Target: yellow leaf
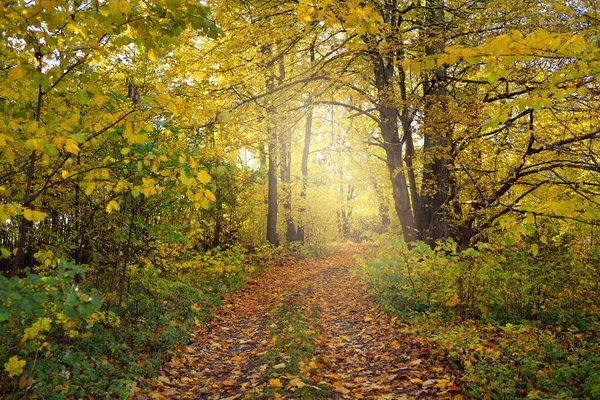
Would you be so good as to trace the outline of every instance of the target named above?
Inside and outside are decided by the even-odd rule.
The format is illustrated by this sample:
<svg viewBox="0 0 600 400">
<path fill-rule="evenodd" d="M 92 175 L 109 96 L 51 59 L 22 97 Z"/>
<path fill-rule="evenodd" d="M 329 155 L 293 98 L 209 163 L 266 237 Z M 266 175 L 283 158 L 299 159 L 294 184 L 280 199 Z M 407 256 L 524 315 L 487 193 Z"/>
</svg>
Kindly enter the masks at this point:
<svg viewBox="0 0 600 400">
<path fill-rule="evenodd" d="M 77 143 L 74 139 L 70 138 L 67 138 L 65 142 L 64 148 L 68 153 L 75 154 L 75 155 L 79 153 L 79 147 Z"/>
<path fill-rule="evenodd" d="M 14 356 L 10 358 L 8 362 L 4 364 L 4 368 L 6 372 L 8 372 L 9 377 L 17 376 L 21 374 L 23 371 L 26 364 L 26 360 L 19 360 L 18 356 Z"/>
<path fill-rule="evenodd" d="M 126 155 L 130 152 L 130 148 L 122 148 L 120 152 L 122 155 Z"/>
<path fill-rule="evenodd" d="M 66 138 L 64 137 L 56 137 L 52 139 L 52 144 L 57 148 L 64 148 L 65 142 L 66 142 Z"/>
<path fill-rule="evenodd" d="M 229 110 L 224 110 L 220 112 L 219 111 L 217 118 L 218 121 L 224 123 L 225 123 L 229 122 L 231 118 Z"/>
<path fill-rule="evenodd" d="M 39 125 L 37 121 L 31 121 L 27 126 L 26 128 L 26 132 L 31 133 L 33 133 L 37 131 Z"/>
<path fill-rule="evenodd" d="M 154 49 L 150 49 L 148 52 L 148 59 L 153 62 L 157 61 L 156 60 L 156 55 Z"/>
<path fill-rule="evenodd" d="M 200 183 L 205 184 L 210 182 L 211 181 L 211 177 L 206 171 L 202 170 L 197 174 L 197 178 Z"/>
<path fill-rule="evenodd" d="M 530 252 L 535 256 L 537 256 L 539 252 L 539 248 L 538 244 L 534 243 L 534 245 L 533 243 L 530 249 Z"/>
<path fill-rule="evenodd" d="M 458 295 L 457 294 L 453 294 L 447 301 L 446 299 L 445 305 L 449 307 L 452 307 L 460 304 L 460 300 Z"/>
<path fill-rule="evenodd" d="M 25 141 L 25 147 L 30 150 L 44 150 L 46 141 L 43 139 L 29 139 Z"/>
<path fill-rule="evenodd" d="M 111 200 L 107 205 L 106 210 L 109 214 L 110 213 L 114 210 L 120 211 L 120 207 L 119 205 L 115 200 Z"/>
<path fill-rule="evenodd" d="M 14 81 L 20 79 L 24 77 L 26 72 L 24 68 L 21 65 L 10 70 L 8 74 L 8 80 L 10 81 Z"/>
<path fill-rule="evenodd" d="M 269 386 L 278 388 L 281 387 L 282 387 L 282 382 L 278 379 L 270 379 L 269 382 Z"/>
<path fill-rule="evenodd" d="M 299 378 L 297 377 L 291 380 L 290 379 L 289 385 L 293 386 L 297 388 L 302 388 L 308 385 Z"/>
<path fill-rule="evenodd" d="M 29 209 L 24 209 L 23 212 L 23 216 L 26 220 L 34 222 L 35 221 L 40 221 L 44 220 L 47 214 L 43 212 L 36 211 Z"/>
<path fill-rule="evenodd" d="M 210 191 L 206 190 L 204 193 L 206 198 L 211 201 L 214 202 L 216 201 L 216 196 Z"/>
<path fill-rule="evenodd" d="M 11 137 L 1 134 L 0 135 L 0 148 L 2 147 L 6 147 L 8 143 L 13 142 L 13 140 Z"/>
<path fill-rule="evenodd" d="M 97 106 L 101 106 L 106 103 L 109 99 L 108 97 L 97 94 L 94 97 L 94 102 L 95 102 Z M 102 128 L 100 127 L 101 128 L 97 130 L 99 130 Z"/>
</svg>

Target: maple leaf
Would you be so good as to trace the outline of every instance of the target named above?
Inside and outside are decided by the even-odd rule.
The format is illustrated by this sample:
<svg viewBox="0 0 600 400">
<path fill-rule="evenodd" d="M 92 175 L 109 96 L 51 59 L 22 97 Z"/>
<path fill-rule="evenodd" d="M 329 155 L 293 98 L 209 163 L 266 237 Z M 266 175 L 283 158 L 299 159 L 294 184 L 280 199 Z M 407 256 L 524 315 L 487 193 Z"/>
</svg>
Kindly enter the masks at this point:
<svg viewBox="0 0 600 400">
<path fill-rule="evenodd" d="M 269 380 L 269 386 L 277 388 L 279 388 L 283 386 L 282 382 L 278 379 L 277 379 L 274 378 Z"/>
</svg>

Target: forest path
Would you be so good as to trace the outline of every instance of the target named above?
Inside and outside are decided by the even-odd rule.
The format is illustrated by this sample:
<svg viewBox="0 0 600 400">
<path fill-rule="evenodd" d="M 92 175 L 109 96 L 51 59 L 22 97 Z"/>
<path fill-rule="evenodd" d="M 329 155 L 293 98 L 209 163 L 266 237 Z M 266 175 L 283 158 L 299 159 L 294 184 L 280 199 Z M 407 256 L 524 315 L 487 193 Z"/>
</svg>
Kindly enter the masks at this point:
<svg viewBox="0 0 600 400">
<path fill-rule="evenodd" d="M 137 394 L 137 398 L 242 399 L 282 398 L 375 399 L 413 399 L 462 398 L 447 368 L 430 360 L 431 350 L 405 326 L 387 314 L 367 295 L 358 277 L 352 273 L 353 255 L 359 248 L 346 248 L 324 259 L 286 259 L 284 263 L 270 266 L 257 278 L 232 297 L 218 310 L 208 326 L 191 333 L 192 343 L 179 349 L 181 355 L 168 362 L 151 393 Z"/>
</svg>

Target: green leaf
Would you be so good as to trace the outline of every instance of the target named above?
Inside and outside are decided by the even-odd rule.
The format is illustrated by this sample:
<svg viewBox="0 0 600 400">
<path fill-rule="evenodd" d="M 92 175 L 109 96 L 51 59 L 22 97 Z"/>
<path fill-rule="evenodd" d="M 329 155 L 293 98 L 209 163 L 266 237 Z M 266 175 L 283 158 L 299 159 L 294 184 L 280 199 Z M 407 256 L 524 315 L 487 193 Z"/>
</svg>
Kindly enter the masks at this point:
<svg viewBox="0 0 600 400">
<path fill-rule="evenodd" d="M 97 307 L 90 303 L 81 303 L 77 306 L 77 310 L 81 318 L 86 318 L 90 316 L 91 314 L 97 310 Z"/>
<path fill-rule="evenodd" d="M 4 247 L 0 247 L 0 259 L 2 259 L 7 258 L 11 256 L 11 252 L 5 248 Z"/>
<path fill-rule="evenodd" d="M 47 301 L 48 297 L 46 293 L 37 292 L 32 295 L 32 299 L 39 304 L 41 304 Z"/>
<path fill-rule="evenodd" d="M 90 303 L 96 307 L 96 308 L 100 308 L 100 307 L 102 303 L 102 298 L 98 295 L 92 295 L 90 298 Z"/>
<path fill-rule="evenodd" d="M 9 309 L 2 307 L 4 308 L 0 308 L 0 322 L 4 322 L 10 319 L 10 313 Z"/>
<path fill-rule="evenodd" d="M 57 149 L 50 143 L 45 143 L 44 147 L 44 151 L 48 156 L 55 157 L 59 155 L 59 153 Z"/>
<path fill-rule="evenodd" d="M 84 143 L 85 139 L 85 136 L 82 134 L 71 134 L 67 137 L 69 137 L 73 139 L 79 144 L 80 144 Z"/>
<path fill-rule="evenodd" d="M 66 303 L 67 305 L 72 306 L 78 305 L 80 302 L 79 298 L 75 293 L 71 292 L 67 295 Z"/>
</svg>

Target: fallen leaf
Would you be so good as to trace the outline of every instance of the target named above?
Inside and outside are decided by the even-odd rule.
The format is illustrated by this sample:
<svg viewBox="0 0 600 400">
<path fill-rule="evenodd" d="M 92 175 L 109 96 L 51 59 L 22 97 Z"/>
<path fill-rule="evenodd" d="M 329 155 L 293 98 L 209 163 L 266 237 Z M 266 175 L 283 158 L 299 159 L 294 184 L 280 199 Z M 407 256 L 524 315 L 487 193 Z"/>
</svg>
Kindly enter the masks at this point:
<svg viewBox="0 0 600 400">
<path fill-rule="evenodd" d="M 283 386 L 281 381 L 278 379 L 270 379 L 269 382 L 269 386 L 278 388 Z"/>
<path fill-rule="evenodd" d="M 333 388 L 333 391 L 339 393 L 346 395 L 352 392 L 348 389 L 342 386 L 337 386 Z"/>
<path fill-rule="evenodd" d="M 293 379 L 289 381 L 289 386 L 291 386 L 297 388 L 302 388 L 307 386 L 308 385 L 301 380 L 301 379 L 296 377 L 296 378 Z"/>
</svg>

